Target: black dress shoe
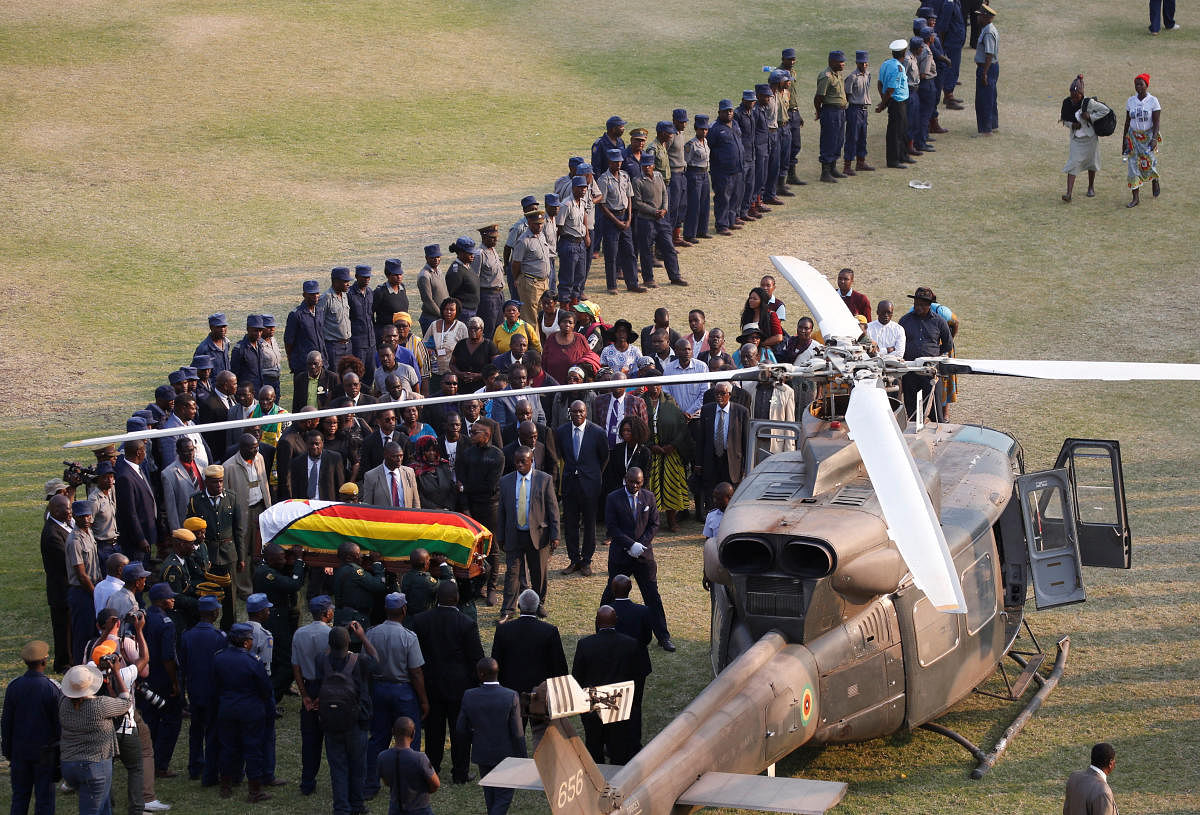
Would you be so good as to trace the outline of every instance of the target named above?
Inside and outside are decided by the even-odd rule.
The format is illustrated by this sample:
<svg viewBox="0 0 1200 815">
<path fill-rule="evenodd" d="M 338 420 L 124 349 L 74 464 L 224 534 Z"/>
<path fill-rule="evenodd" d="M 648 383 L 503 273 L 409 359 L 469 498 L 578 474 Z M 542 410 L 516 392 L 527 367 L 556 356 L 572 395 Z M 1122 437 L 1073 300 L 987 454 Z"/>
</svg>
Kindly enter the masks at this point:
<svg viewBox="0 0 1200 815">
<path fill-rule="evenodd" d="M 564 576 L 570 575 L 581 570 L 581 566 L 577 563 L 571 563 L 569 566 L 561 571 L 560 574 Z"/>
<path fill-rule="evenodd" d="M 536 611 L 536 617 L 543 619 L 548 617 L 548 613 L 546 611 L 543 606 L 539 605 Z"/>
<path fill-rule="evenodd" d="M 665 651 L 669 653 L 674 653 L 677 649 L 676 647 L 670 639 L 667 639 L 660 642 L 660 647 Z"/>
<path fill-rule="evenodd" d="M 593 576 L 593 571 L 590 565 L 585 564 L 578 569 L 583 577 L 589 577 Z"/>
</svg>

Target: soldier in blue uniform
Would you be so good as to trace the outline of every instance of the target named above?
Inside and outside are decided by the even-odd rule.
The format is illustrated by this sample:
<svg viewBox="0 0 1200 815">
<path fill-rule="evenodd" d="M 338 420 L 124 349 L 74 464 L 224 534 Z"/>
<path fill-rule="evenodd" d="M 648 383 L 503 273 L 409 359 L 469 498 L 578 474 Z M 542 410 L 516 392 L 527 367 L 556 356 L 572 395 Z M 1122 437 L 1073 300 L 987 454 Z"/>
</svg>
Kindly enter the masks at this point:
<svg viewBox="0 0 1200 815">
<path fill-rule="evenodd" d="M 740 134 L 733 128 L 734 108 L 732 100 L 724 99 L 719 101 L 717 121 L 710 126 L 707 139 L 710 153 L 709 172 L 713 194 L 715 226 L 717 234 L 727 236 L 740 226 L 736 221 L 739 201 L 735 200 L 738 189 L 737 179 L 743 171 L 743 144 Z"/>
<path fill-rule="evenodd" d="M 681 237 L 686 216 L 687 194 L 686 161 L 684 155 L 684 132 L 689 120 L 686 109 L 677 108 L 672 111 L 672 124 L 677 134 L 667 147 L 667 155 L 670 172 L 670 179 L 668 189 L 670 215 L 673 228 L 673 241 L 677 247 L 689 246 L 693 244 Z"/>
<path fill-rule="evenodd" d="M 26 667 L 25 673 L 10 682 L 5 691 L 2 714 L 0 718 L 0 751 L 8 761 L 12 793 L 11 814 L 26 815 L 31 797 L 36 797 L 35 815 L 52 815 L 55 807 L 54 775 L 57 768 L 52 748 L 60 738 L 58 713 L 60 694 L 59 685 L 44 674 L 49 656 L 49 646 L 43 641 L 31 641 L 21 649 L 20 656 Z"/>
<path fill-rule="evenodd" d="M 847 75 L 844 82 L 847 102 L 843 174 L 855 174 L 859 171 L 873 171 L 875 168 L 867 163 L 867 130 L 869 109 L 871 104 L 870 97 L 871 74 L 869 70 L 869 53 L 865 50 L 857 50 L 855 54 L 856 70 Z M 852 162 L 856 165 L 852 169 Z"/>
<path fill-rule="evenodd" d="M 316 280 L 306 280 L 302 286 L 302 302 L 288 314 L 285 328 L 284 345 L 290 371 L 294 374 L 300 373 L 306 369 L 306 359 L 310 352 L 317 351 L 326 357 L 326 347 L 324 341 L 324 335 L 316 315 L 316 306 L 320 293 L 320 283 Z"/>
<path fill-rule="evenodd" d="M 939 71 L 944 102 L 947 108 L 960 111 L 964 107 L 961 101 L 953 94 L 960 76 L 962 51 L 967 41 L 967 30 L 966 21 L 961 0 L 931 0 L 927 6 L 936 16 L 935 31 L 950 61 Z"/>
<path fill-rule="evenodd" d="M 772 116 L 770 102 L 773 96 L 769 84 L 761 83 L 755 85 L 756 103 L 752 111 L 755 128 L 755 169 L 754 192 L 754 211 L 760 214 L 770 212 L 763 204 L 769 169 L 770 146 L 769 123 Z"/>
<path fill-rule="evenodd" d="M 780 69 L 788 72 L 791 86 L 786 111 L 787 122 L 790 138 L 790 150 L 787 159 L 787 172 L 786 183 L 793 185 L 806 185 L 805 181 L 799 179 L 795 172 L 802 143 L 802 131 L 804 120 L 800 112 L 797 84 L 798 77 L 795 68 L 796 58 L 795 49 L 790 47 L 782 49 Z"/>
<path fill-rule="evenodd" d="M 209 356 L 213 366 L 213 378 L 221 372 L 230 368 L 230 345 L 227 338 L 227 331 L 228 323 L 224 313 L 214 313 L 208 317 L 209 334 L 195 349 L 194 356 L 205 355 Z"/>
<path fill-rule="evenodd" d="M 258 314 L 249 314 L 246 319 L 246 334 L 232 349 L 230 361 L 230 370 L 237 376 L 238 384 L 252 384 L 256 393 L 263 383 L 263 361 L 261 337 L 263 326 L 262 316 Z M 214 450 L 214 455 L 220 456 L 223 451 Z"/>
<path fill-rule="evenodd" d="M 478 313 L 480 305 L 480 285 L 478 276 L 472 270 L 478 247 L 474 240 L 463 235 L 447 247 L 456 254 L 456 258 L 447 269 L 445 280 L 449 296 L 458 299 L 461 305 L 458 319 L 464 322 Z"/>
<path fill-rule="evenodd" d="M 708 230 L 711 189 L 709 170 L 711 160 L 707 137 L 710 121 L 706 114 L 696 114 L 693 120 L 694 136 L 684 146 L 688 187 L 687 198 L 687 213 L 685 218 L 683 235 L 685 240 L 694 242 L 696 238 L 709 238 Z"/>
<path fill-rule="evenodd" d="M 365 375 L 361 378 L 364 391 L 368 389 L 371 384 L 374 372 L 374 353 L 376 345 L 376 339 L 373 310 L 375 294 L 370 285 L 372 274 L 372 266 L 364 264 L 357 264 L 354 271 L 355 281 L 347 291 L 351 329 L 351 353 L 364 363 Z"/>
<path fill-rule="evenodd" d="M 248 802 L 255 803 L 267 800 L 272 797 L 263 790 L 263 783 L 269 779 L 266 767 L 266 738 L 272 734 L 266 728 L 267 718 L 274 719 L 274 698 L 265 666 L 250 653 L 254 633 L 249 623 L 238 623 L 230 629 L 228 646 L 213 657 L 212 696 L 217 706 L 217 720 L 220 742 L 220 798 L 231 798 L 234 779 L 240 777 L 244 768 L 248 783 Z"/>
<path fill-rule="evenodd" d="M 296 599 L 303 586 L 307 571 L 305 562 L 299 557 L 298 546 L 286 551 L 277 544 L 269 543 L 263 549 L 263 562 L 256 569 L 253 579 L 253 588 L 256 593 L 263 593 L 272 605 L 265 626 L 274 638 L 274 645 L 271 675 L 277 703 L 285 695 L 292 682 L 291 663 L 291 644 L 296 621 L 293 617 Z"/>
<path fill-rule="evenodd" d="M 593 144 L 591 150 L 591 166 L 604 168 L 609 166 L 609 151 L 613 149 L 621 150 L 621 160 L 623 161 L 627 146 L 622 138 L 626 122 L 621 116 L 612 116 L 606 122 L 606 133 L 597 139 Z"/>
<path fill-rule="evenodd" d="M 153 745 L 155 777 L 168 778 L 176 776 L 169 767 L 182 725 L 183 697 L 178 668 L 177 649 L 179 634 L 169 612 L 174 608 L 174 592 L 169 584 L 160 582 L 151 587 L 149 594 L 151 605 L 147 610 L 144 634 L 150 653 L 149 672 L 146 680 L 148 687 L 166 702 L 161 708 L 138 697 L 138 707 L 149 728 Z"/>
<path fill-rule="evenodd" d="M 320 768 L 323 744 L 323 733 L 320 722 L 317 698 L 320 677 L 318 662 L 327 651 L 329 634 L 333 617 L 333 601 L 328 595 L 318 595 L 308 601 L 313 621 L 296 631 L 292 640 L 292 672 L 301 695 L 302 703 L 300 711 L 301 759 L 301 777 L 299 788 L 301 795 L 311 795 L 315 791 L 316 775 Z"/>
<path fill-rule="evenodd" d="M 733 123 L 742 141 L 743 149 L 742 173 L 738 183 L 737 219 L 740 224 L 761 217 L 752 211 L 755 200 L 755 149 L 756 127 L 754 113 L 756 95 L 753 90 L 744 90 L 742 96 L 741 103 L 733 114 Z"/>
<path fill-rule="evenodd" d="M 213 660 L 216 654 L 226 646 L 226 635 L 214 625 L 221 608 L 220 600 L 213 596 L 204 596 L 198 602 L 199 622 L 183 634 L 179 656 L 189 696 L 190 714 L 188 773 L 191 780 L 201 780 L 204 786 L 213 786 L 218 782 L 216 711 L 216 698 L 212 693 Z"/>
</svg>

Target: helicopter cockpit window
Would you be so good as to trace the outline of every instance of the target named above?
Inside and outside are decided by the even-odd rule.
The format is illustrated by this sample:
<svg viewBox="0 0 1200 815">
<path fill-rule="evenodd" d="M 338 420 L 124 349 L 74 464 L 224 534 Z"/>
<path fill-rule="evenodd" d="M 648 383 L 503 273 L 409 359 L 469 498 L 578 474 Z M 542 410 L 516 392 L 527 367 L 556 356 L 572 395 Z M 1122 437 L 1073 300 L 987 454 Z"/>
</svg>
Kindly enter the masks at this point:
<svg viewBox="0 0 1200 815">
<path fill-rule="evenodd" d="M 1076 447 L 1071 452 L 1070 465 L 1073 476 L 1079 523 L 1086 524 L 1112 525 L 1120 522 L 1113 473 L 1113 460 L 1109 450 L 1102 448 Z"/>
</svg>

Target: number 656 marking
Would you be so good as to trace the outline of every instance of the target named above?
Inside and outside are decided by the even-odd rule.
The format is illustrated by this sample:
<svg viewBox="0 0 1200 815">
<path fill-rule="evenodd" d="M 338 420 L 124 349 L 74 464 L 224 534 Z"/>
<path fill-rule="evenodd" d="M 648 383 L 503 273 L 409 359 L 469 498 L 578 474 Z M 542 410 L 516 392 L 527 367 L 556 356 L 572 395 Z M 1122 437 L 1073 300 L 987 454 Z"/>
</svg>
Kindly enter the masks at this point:
<svg viewBox="0 0 1200 815">
<path fill-rule="evenodd" d="M 584 785 L 584 773 L 582 769 L 573 776 L 560 784 L 557 797 L 557 806 L 561 808 L 583 793 Z"/>
</svg>

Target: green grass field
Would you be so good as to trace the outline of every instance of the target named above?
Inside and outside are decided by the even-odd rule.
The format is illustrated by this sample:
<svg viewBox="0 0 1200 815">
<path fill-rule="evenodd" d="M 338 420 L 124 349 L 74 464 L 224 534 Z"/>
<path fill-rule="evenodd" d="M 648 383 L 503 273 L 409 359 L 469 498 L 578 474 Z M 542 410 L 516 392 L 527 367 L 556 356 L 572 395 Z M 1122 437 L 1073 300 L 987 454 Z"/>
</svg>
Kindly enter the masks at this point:
<svg viewBox="0 0 1200 815">
<path fill-rule="evenodd" d="M 797 47 L 804 105 L 828 50 L 868 48 L 877 67 L 891 38 L 907 35 L 915 2 L 687 2 L 579 4 L 458 0 L 444 3 L 263 0 L 255 4 L 28 0 L 0 8 L 0 180 L 5 216 L 0 234 L 0 419 L 0 676 L 12 678 L 23 641 L 49 635 L 37 550 L 41 483 L 59 472 L 63 441 L 117 428 L 202 338 L 206 313 L 225 310 L 235 326 L 250 309 L 282 315 L 296 303 L 300 281 L 340 263 L 403 257 L 413 286 L 421 246 L 515 219 L 521 195 L 546 192 L 571 154 L 585 153 L 611 113 L 650 127 L 676 106 L 703 113 L 756 82 L 784 45 Z M 769 269 L 768 254 L 793 254 L 829 273 L 850 265 L 872 301 L 931 285 L 962 319 L 961 357 L 1200 360 L 1192 316 L 1200 282 L 1195 272 L 1198 160 L 1191 144 L 1200 120 L 1189 91 L 1200 61 L 1195 21 L 1181 16 L 1182 31 L 1148 37 L 1145 5 L 1106 0 L 1077 7 L 1001 1 L 1000 133 L 974 139 L 972 74 L 962 75 L 968 110 L 942 114 L 950 133 L 911 172 L 879 171 L 832 185 L 811 184 L 765 221 L 681 255 L 692 288 L 600 299 L 605 318 L 647 324 L 654 306 L 706 308 L 710 325 L 733 327 L 745 290 Z M 1048 466 L 1066 435 L 1122 439 L 1135 544 L 1132 572 L 1087 571 L 1089 603 L 1031 617 L 1043 645 L 1069 633 L 1073 646 L 1063 682 L 988 778 L 968 781 L 969 759 L 959 747 L 926 732 L 790 756 L 780 772 L 850 782 L 839 812 L 1038 813 L 1058 810 L 1066 774 L 1084 764 L 1092 742 L 1109 739 L 1119 750 L 1113 787 L 1126 814 L 1200 811 L 1200 726 L 1194 622 L 1199 612 L 1197 388 L 1190 386 L 1054 383 L 978 378 L 964 382 L 952 418 L 997 426 L 1020 436 L 1030 467 Z M 1061 203 L 1067 134 L 1055 121 L 1071 77 L 1084 72 L 1088 92 L 1119 108 L 1143 70 L 1163 104 L 1163 196 L 1129 212 L 1118 138 L 1106 140 L 1097 198 Z M 708 682 L 708 601 L 701 587 L 698 527 L 661 544 L 663 590 L 679 653 L 657 652 L 647 695 L 647 732 L 658 730 Z M 589 631 L 602 580 L 597 578 L 552 582 L 553 617 L 570 642 Z M 944 720 L 978 742 L 998 738 L 1016 707 L 980 698 L 967 700 Z M 161 783 L 158 794 L 178 811 L 214 811 L 217 798 L 178 779 Z M 328 812 L 327 778 L 311 800 L 288 787 L 257 812 Z M 279 776 L 298 777 L 295 704 L 279 725 Z M 480 790 L 447 787 L 434 798 L 438 813 L 481 811 Z M 803 178 L 817 178 L 816 127 L 810 123 L 800 161 Z M 871 116 L 870 158 L 882 166 L 884 118 Z M 514 812 L 548 812 L 540 796 L 520 792 Z M 909 189 L 910 178 L 932 182 L 929 191 Z M 480 626 L 489 641 L 493 615 L 484 613 Z"/>
</svg>

